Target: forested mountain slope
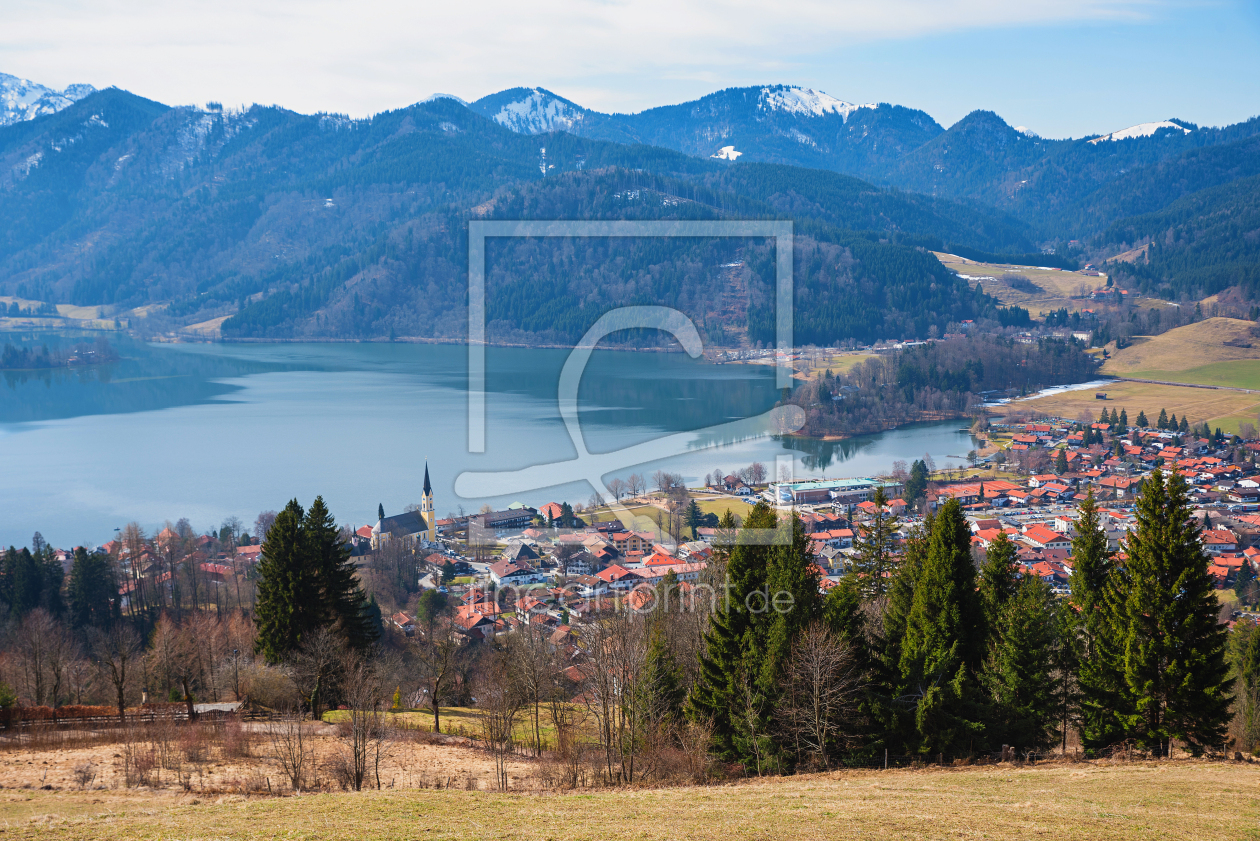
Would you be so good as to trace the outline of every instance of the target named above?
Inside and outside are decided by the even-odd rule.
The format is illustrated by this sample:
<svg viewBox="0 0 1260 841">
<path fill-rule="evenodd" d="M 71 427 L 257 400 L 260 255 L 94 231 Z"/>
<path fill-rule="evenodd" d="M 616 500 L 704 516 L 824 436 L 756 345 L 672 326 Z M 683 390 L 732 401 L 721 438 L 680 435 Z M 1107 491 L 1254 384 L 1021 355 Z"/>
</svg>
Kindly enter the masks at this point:
<svg viewBox="0 0 1260 841">
<path fill-rule="evenodd" d="M 517 88 L 487 97 L 470 106 L 516 131 L 562 130 L 585 136 L 648 143 L 705 158 L 776 163 L 830 170 L 932 196 L 975 201 L 1007 211 L 1039 230 L 1045 239 L 1073 239 L 1094 235 L 1122 216 L 1156 210 L 1186 193 L 1221 182 L 1193 180 L 1203 171 L 1193 165 L 1159 169 L 1161 164 L 1260 135 L 1260 118 L 1221 128 L 1200 127 L 1182 120 L 1162 120 L 1096 137 L 1054 141 L 1012 127 L 993 112 L 978 109 L 945 130 L 924 112 L 885 103 L 857 105 L 808 88 L 772 85 L 722 90 L 691 102 L 649 109 L 636 114 L 600 114 L 542 89 Z M 1172 190 L 1161 181 L 1179 169 L 1188 186 Z"/>
<path fill-rule="evenodd" d="M 1109 228 L 1102 237 L 1104 241 L 1124 246 L 1147 244 L 1146 252 L 1133 263 L 1116 261 L 1109 264 L 1119 280 L 1132 283 L 1141 289 L 1170 298 L 1199 298 L 1221 292 L 1229 287 L 1238 287 L 1244 297 L 1253 300 L 1260 295 L 1260 174 L 1186 195 L 1157 212 L 1121 220 Z"/>
<path fill-rule="evenodd" d="M 511 131 L 451 98 L 439 98 L 362 121 L 331 115 L 304 116 L 273 107 L 234 111 L 171 108 L 113 89 L 94 94 L 56 114 L 0 129 L 0 292 L 50 302 L 131 307 L 161 303 L 174 325 L 232 315 L 223 331 L 236 336 L 304 337 L 453 336 L 463 331 L 467 220 L 477 218 L 791 218 L 828 254 L 826 267 L 798 273 L 798 295 L 812 306 L 797 319 L 817 341 L 921 336 L 953 319 L 979 317 L 993 308 L 912 246 L 957 242 L 989 250 L 1028 251 L 1036 242 L 1029 227 L 999 213 L 877 188 L 852 178 L 799 168 L 725 164 L 658 147 L 622 144 L 559 133 L 538 137 Z M 741 245 L 678 243 L 665 248 L 580 247 L 583 266 L 605 258 L 630 262 L 581 272 L 557 258 L 510 248 L 511 284 L 524 284 L 492 308 L 493 331 L 525 341 L 570 340 L 607 305 L 634 300 L 687 302 L 699 316 L 724 308 L 723 324 L 742 338 L 762 335 L 748 301 L 764 278 L 728 277 L 721 295 L 701 282 L 724 263 L 745 261 L 745 273 L 761 259 Z M 658 277 L 645 287 L 625 280 L 636 272 Z M 839 295 L 863 302 L 845 309 Z"/>
</svg>

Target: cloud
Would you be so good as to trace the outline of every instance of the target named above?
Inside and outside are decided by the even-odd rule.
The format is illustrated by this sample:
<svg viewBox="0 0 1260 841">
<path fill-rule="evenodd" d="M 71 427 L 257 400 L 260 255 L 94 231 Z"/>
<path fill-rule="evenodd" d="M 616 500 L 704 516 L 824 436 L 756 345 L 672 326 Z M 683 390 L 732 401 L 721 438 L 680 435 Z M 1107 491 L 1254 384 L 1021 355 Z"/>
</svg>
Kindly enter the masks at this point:
<svg viewBox="0 0 1260 841">
<path fill-rule="evenodd" d="M 661 103 L 665 90 L 681 99 L 725 85 L 792 80 L 792 71 L 803 61 L 864 42 L 985 28 L 1025 27 L 1087 21 L 1142 20 L 1156 9 L 1157 0 L 786 0 L 773 3 L 736 0 L 719 5 L 691 0 L 569 0 L 437 2 L 294 0 L 260 3 L 255 0 L 104 0 L 18 0 L 8 3 L 0 38 L 0 69 L 58 87 L 77 81 L 122 87 L 165 102 L 277 103 L 304 112 L 327 110 L 362 116 L 413 102 L 438 89 L 472 99 L 512 85 L 544 85 L 590 106 L 608 110 L 636 110 Z"/>
</svg>

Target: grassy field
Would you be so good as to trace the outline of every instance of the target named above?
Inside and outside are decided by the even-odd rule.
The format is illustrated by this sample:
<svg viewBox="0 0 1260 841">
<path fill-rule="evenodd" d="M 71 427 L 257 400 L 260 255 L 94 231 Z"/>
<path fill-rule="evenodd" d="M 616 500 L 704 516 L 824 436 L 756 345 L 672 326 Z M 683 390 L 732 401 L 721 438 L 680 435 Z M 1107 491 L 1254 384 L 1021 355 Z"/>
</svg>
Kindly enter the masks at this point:
<svg viewBox="0 0 1260 841">
<path fill-rule="evenodd" d="M 1081 295 L 1105 285 L 1107 279 L 1079 273 L 1034 267 L 979 263 L 947 253 L 934 253 L 942 264 L 953 271 L 974 278 L 991 277 L 995 280 L 968 281 L 971 286 L 980 285 L 985 292 L 995 297 L 1005 305 L 1017 305 L 1029 309 L 1033 316 L 1063 308 L 1073 311 L 1088 309 L 1098 310 L 1106 307 Z M 1013 288 L 999 279 L 1005 274 L 1013 274 L 1025 277 L 1039 288 L 1040 292 L 1029 292 Z"/>
<path fill-rule="evenodd" d="M 379 791 L 266 798 L 115 791 L 5 791 L 0 797 L 0 830 L 7 838 L 108 839 L 485 839 L 595 841 L 610 839 L 711 839 L 717 841 L 856 838 L 871 839 L 968 838 L 1009 839 L 1192 839 L 1208 841 L 1256 838 L 1260 809 L 1260 765 L 1180 761 L 1116 765 L 1066 764 L 1048 766 L 844 772 L 742 782 L 725 786 L 603 791 L 568 794 L 521 794 L 447 790 Z"/>
<path fill-rule="evenodd" d="M 1188 416 L 1190 423 L 1209 422 L 1213 428 L 1219 426 L 1226 432 L 1236 433 L 1240 422 L 1256 422 L 1256 415 L 1260 410 L 1260 394 L 1130 382 L 1115 382 L 1099 388 L 1108 394 L 1108 401 L 1096 400 L 1092 389 L 1017 401 L 1008 404 L 1011 409 L 1033 410 L 1056 416 L 1076 419 L 1084 413 L 1096 420 L 1102 408 L 1125 409 L 1132 423 L 1143 410 L 1152 424 L 1162 408 L 1180 418 Z"/>
<path fill-rule="evenodd" d="M 751 512 L 753 506 L 742 500 L 724 496 L 714 498 L 701 495 L 695 497 L 698 506 L 704 514 L 713 513 L 720 517 L 728 509 L 741 519 Z M 654 525 L 659 514 L 662 522 L 668 522 L 664 510 L 646 504 L 626 506 L 634 517 L 646 517 Z M 600 508 L 583 515 L 585 517 L 589 515 L 596 523 L 615 519 L 615 515 L 609 508 Z"/>
<path fill-rule="evenodd" d="M 475 708 L 459 707 L 441 707 L 441 726 L 443 734 L 479 738 L 481 730 L 481 712 Z M 420 709 L 387 714 L 393 721 L 406 727 L 432 730 L 433 718 L 431 711 Z M 518 717 L 515 729 L 518 738 L 523 739 L 532 731 L 532 706 Z M 349 713 L 343 710 L 331 710 L 323 714 L 322 720 L 332 725 L 348 719 Z M 540 734 L 544 743 L 549 743 L 554 735 L 554 728 L 547 722 L 545 709 L 540 722 Z"/>
<path fill-rule="evenodd" d="M 1176 381 L 1199 382 L 1204 380 L 1184 378 L 1193 371 L 1217 367 L 1210 363 L 1236 363 L 1240 360 L 1260 360 L 1260 340 L 1251 335 L 1252 321 L 1216 317 L 1181 327 L 1153 337 L 1139 337 L 1130 347 L 1116 351 L 1101 369 L 1104 374 L 1127 375 Z M 1251 371 L 1250 381 L 1260 383 L 1260 364 L 1249 365 L 1244 363 L 1228 372 Z M 1236 383 L 1214 381 L 1208 384 L 1231 385 Z"/>
<path fill-rule="evenodd" d="M 1137 371 L 1125 375 L 1137 378 L 1220 386 L 1245 389 L 1260 390 L 1260 359 L 1254 360 L 1238 360 L 1213 363 L 1183 370 L 1160 370 L 1156 369 Z"/>
</svg>

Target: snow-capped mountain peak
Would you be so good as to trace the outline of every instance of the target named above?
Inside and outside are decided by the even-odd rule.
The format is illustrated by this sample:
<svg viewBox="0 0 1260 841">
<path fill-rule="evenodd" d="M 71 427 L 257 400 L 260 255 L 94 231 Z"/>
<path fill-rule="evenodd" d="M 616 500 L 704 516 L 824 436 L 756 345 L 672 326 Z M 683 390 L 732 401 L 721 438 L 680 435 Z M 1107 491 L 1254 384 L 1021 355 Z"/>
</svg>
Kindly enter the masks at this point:
<svg viewBox="0 0 1260 841">
<path fill-rule="evenodd" d="M 1170 120 L 1160 121 L 1139 124 L 1087 141 L 1093 145 L 1104 141 L 1111 141 L 1152 136 L 1161 129 L 1179 129 L 1185 134 L 1191 133 L 1191 129 Z"/>
<path fill-rule="evenodd" d="M 43 115 L 55 113 L 96 91 L 93 86 L 85 84 L 72 84 L 63 91 L 57 91 L 27 80 L 0 72 L 0 126 L 30 120 Z"/>
<path fill-rule="evenodd" d="M 488 116 L 503 126 L 519 133 L 532 134 L 569 130 L 586 116 L 583 109 L 541 88 L 519 89 L 519 94 L 502 103 Z"/>
<path fill-rule="evenodd" d="M 824 116 L 831 113 L 838 114 L 845 120 L 854 112 L 862 108 L 875 108 L 875 104 L 857 105 L 840 100 L 821 91 L 801 87 L 779 85 L 762 87 L 758 100 L 758 110 L 779 111 L 802 116 Z"/>
</svg>

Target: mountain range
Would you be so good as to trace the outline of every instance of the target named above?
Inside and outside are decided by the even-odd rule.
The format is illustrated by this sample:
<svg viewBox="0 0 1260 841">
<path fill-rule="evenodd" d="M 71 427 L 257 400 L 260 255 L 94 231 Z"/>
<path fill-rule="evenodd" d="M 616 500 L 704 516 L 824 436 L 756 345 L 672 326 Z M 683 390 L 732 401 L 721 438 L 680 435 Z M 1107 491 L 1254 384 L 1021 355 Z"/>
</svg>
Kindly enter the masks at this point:
<svg viewBox="0 0 1260 841">
<path fill-rule="evenodd" d="M 797 226 L 797 333 L 817 342 L 923 336 L 970 317 L 1009 322 L 1022 318 L 942 269 L 926 250 L 957 249 L 1071 263 L 1083 248 L 1102 254 L 1163 237 L 1173 227 L 1193 234 L 1147 250 L 1160 260 L 1135 266 L 1135 282 L 1189 296 L 1245 283 L 1248 252 L 1213 245 L 1239 231 L 1209 220 L 1224 207 L 1250 207 L 1260 120 L 1212 130 L 1172 119 L 1081 140 L 1044 140 L 979 110 L 945 130 L 923 112 L 887 104 L 854 105 L 813 90 L 782 85 L 723 90 L 693 102 L 624 115 L 598 113 L 538 88 L 511 89 L 468 104 L 447 95 L 361 120 L 257 106 L 240 111 L 166 106 L 117 89 L 51 91 L 10 84 L 13 119 L 0 129 L 0 293 L 33 300 L 124 308 L 146 306 L 171 325 L 221 321 L 224 335 L 266 338 L 456 337 L 463 328 L 467 221 L 471 218 L 792 218 Z M 759 301 L 773 275 L 764 246 L 755 242 L 569 242 L 562 257 L 526 240 L 489 248 L 490 334 L 499 341 L 569 343 L 608 307 L 635 302 L 669 302 L 692 313 L 710 334 L 750 342 L 770 339 Z M 1183 272 L 1187 260 L 1225 265 L 1177 286 L 1168 272 Z"/>
<path fill-rule="evenodd" d="M 93 86 L 86 84 L 72 84 L 62 91 L 57 91 L 27 80 L 6 74 L 0 73 L 0 127 L 54 113 L 96 91 Z"/>
</svg>

